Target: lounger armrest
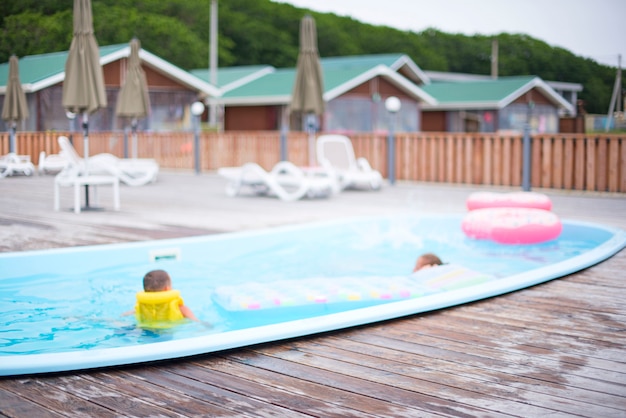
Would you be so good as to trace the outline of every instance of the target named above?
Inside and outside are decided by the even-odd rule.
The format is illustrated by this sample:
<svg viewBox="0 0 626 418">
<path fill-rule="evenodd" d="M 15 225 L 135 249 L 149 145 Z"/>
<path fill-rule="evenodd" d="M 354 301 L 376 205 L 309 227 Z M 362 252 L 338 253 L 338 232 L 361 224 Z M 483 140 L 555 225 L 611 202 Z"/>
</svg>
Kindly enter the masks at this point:
<svg viewBox="0 0 626 418">
<path fill-rule="evenodd" d="M 274 166 L 270 172 L 270 174 L 275 176 L 278 175 L 287 175 L 292 176 L 297 179 L 302 179 L 304 176 L 303 171 L 292 163 L 288 161 L 281 161 Z"/>
<path fill-rule="evenodd" d="M 366 171 L 364 172 L 372 171 L 371 165 L 369 164 L 368 160 L 362 157 L 356 160 L 357 166 L 361 171 Z"/>
</svg>

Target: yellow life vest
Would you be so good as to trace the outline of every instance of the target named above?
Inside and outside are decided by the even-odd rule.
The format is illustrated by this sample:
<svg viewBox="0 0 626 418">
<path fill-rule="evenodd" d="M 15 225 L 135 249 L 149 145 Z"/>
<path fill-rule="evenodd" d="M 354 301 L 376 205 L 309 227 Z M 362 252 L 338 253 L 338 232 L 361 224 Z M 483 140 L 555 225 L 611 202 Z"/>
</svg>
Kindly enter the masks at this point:
<svg viewBox="0 0 626 418">
<path fill-rule="evenodd" d="M 168 290 L 170 291 L 147 292 L 143 291 L 137 293 L 136 298 L 135 315 L 139 324 L 144 326 L 158 328 L 165 328 L 173 325 L 172 322 L 184 319 L 179 307 L 184 304 L 183 300 L 180 296 L 179 290 Z"/>
</svg>

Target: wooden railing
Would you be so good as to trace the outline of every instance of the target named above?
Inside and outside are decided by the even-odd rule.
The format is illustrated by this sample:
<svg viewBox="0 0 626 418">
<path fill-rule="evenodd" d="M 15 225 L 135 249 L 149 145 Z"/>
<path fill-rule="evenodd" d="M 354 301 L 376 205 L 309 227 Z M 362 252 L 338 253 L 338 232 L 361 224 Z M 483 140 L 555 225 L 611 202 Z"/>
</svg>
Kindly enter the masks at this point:
<svg viewBox="0 0 626 418">
<path fill-rule="evenodd" d="M 397 133 L 396 138 L 396 180 L 512 186 L 522 186 L 522 137 L 518 135 L 467 133 Z M 626 193 L 626 135 L 574 134 L 551 134 L 532 136 L 532 164 L 531 183 L 532 187 Z M 280 133 L 275 131 L 247 132 L 204 133 L 200 135 L 201 171 L 211 171 L 224 166 L 238 166 L 253 160 L 268 170 L 280 160 Z M 138 157 L 155 158 L 163 168 L 180 169 L 194 169 L 194 135 L 190 132 L 138 133 Z M 383 133 L 351 134 L 356 156 L 367 158 L 373 167 L 387 176 L 387 136 Z M 41 151 L 51 154 L 60 152 L 57 139 L 60 135 L 69 136 L 67 132 L 17 132 L 18 153 L 30 155 L 36 165 Z M 107 152 L 122 157 L 124 153 L 124 132 L 92 132 L 89 139 L 90 155 Z M 308 165 L 308 140 L 306 134 L 290 131 L 287 140 L 288 159 L 297 165 Z M 9 134 L 3 132 L 0 136 L 0 156 L 9 152 Z M 73 145 L 82 156 L 83 140 L 81 133 L 73 133 Z M 128 137 L 128 150 L 132 140 Z"/>
</svg>

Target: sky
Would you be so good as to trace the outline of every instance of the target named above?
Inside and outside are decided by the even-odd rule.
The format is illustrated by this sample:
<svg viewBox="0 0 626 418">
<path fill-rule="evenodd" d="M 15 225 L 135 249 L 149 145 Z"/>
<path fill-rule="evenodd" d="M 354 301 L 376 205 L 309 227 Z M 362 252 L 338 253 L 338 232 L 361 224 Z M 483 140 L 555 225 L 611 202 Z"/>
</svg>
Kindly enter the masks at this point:
<svg viewBox="0 0 626 418">
<path fill-rule="evenodd" d="M 575 54 L 617 68 L 620 53 L 622 69 L 626 64 L 626 0 L 272 0 L 320 12 L 328 12 L 350 17 L 361 22 L 420 32 L 428 28 L 435 28 L 443 32 L 469 35 L 492 35 L 504 32 L 508 33 L 527 34 L 552 46 L 565 48 Z"/>
</svg>

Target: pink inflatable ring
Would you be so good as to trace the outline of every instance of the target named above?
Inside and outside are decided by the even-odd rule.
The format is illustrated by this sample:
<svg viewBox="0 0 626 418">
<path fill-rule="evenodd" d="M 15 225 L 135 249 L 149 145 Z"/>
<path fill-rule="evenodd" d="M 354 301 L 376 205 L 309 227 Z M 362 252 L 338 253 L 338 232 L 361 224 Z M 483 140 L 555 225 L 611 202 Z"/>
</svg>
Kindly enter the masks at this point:
<svg viewBox="0 0 626 418">
<path fill-rule="evenodd" d="M 527 208 L 487 208 L 473 210 L 467 214 L 462 222 L 462 230 L 468 237 L 478 239 L 489 239 L 502 244 L 528 244 L 539 243 L 555 239 L 560 235 L 562 228 L 560 220 L 554 213 L 543 209 Z"/>
<path fill-rule="evenodd" d="M 475 192 L 470 195 L 466 201 L 467 209 L 471 211 L 477 209 L 489 208 L 506 207 L 531 208 L 543 209 L 548 211 L 552 209 L 552 203 L 549 197 L 541 193 L 529 192 L 496 193 L 492 192 Z"/>
</svg>

